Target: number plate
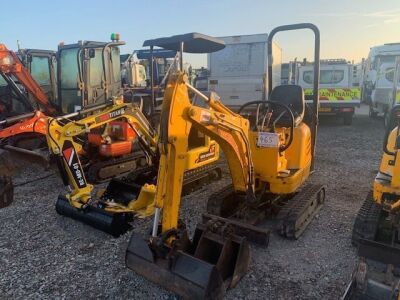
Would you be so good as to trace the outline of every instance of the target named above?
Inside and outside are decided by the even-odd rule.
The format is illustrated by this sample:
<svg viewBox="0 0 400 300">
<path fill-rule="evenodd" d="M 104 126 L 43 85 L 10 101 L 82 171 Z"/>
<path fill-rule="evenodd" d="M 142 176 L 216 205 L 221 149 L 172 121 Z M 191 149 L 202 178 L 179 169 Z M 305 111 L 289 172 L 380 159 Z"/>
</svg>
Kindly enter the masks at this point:
<svg viewBox="0 0 400 300">
<path fill-rule="evenodd" d="M 259 132 L 258 135 L 257 145 L 258 147 L 267 148 L 275 148 L 279 146 L 279 134 L 275 133 L 263 132 Z"/>
</svg>

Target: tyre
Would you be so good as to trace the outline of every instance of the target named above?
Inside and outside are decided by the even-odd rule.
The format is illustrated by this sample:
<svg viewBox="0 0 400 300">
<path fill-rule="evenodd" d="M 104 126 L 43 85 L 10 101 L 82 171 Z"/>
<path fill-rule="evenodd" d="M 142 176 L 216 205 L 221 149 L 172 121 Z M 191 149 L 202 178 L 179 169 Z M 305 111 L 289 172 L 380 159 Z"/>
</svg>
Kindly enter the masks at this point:
<svg viewBox="0 0 400 300">
<path fill-rule="evenodd" d="M 352 126 L 353 117 L 353 113 L 346 113 L 344 116 L 344 125 L 350 126 L 351 124 Z"/>
</svg>

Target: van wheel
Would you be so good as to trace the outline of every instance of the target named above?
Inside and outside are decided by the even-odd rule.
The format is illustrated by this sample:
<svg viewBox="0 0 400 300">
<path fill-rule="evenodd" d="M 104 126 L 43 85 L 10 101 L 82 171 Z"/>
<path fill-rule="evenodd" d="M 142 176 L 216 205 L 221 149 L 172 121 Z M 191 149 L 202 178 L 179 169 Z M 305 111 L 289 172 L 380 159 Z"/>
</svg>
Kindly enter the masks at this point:
<svg viewBox="0 0 400 300">
<path fill-rule="evenodd" d="M 350 126 L 351 124 L 352 126 L 353 117 L 353 113 L 346 113 L 344 116 L 344 125 Z"/>
<path fill-rule="evenodd" d="M 370 105 L 369 108 L 369 117 L 373 119 L 377 118 L 378 114 L 378 112 L 374 111 L 373 107 Z"/>
</svg>

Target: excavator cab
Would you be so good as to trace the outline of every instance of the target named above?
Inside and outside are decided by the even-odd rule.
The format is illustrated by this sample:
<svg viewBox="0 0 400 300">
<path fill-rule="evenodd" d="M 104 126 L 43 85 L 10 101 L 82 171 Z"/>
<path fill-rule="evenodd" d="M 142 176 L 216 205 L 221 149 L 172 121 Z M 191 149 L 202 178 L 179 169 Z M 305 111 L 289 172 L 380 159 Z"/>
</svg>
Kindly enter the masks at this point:
<svg viewBox="0 0 400 300">
<path fill-rule="evenodd" d="M 83 108 L 87 108 L 104 103 L 108 102 L 114 97 L 118 97 L 122 95 L 121 86 L 120 61 L 120 53 L 119 46 L 123 45 L 126 43 L 119 41 L 119 34 L 112 34 L 112 42 L 79 41 L 78 43 L 66 45 L 60 44 L 58 48 L 58 80 L 57 84 L 58 90 L 58 104 L 64 114 L 75 112 Z"/>
<path fill-rule="evenodd" d="M 306 107 L 303 89 L 297 85 L 286 85 L 272 86 L 272 63 L 268 68 L 268 99 L 248 102 L 241 106 L 237 113 L 249 120 L 250 127 L 248 133 L 249 145 L 253 167 L 252 174 L 248 176 L 254 179 L 250 195 L 244 196 L 235 185 L 226 188 L 225 196 L 220 190 L 211 195 L 207 204 L 207 210 L 208 214 L 235 220 L 254 225 L 264 220 L 266 216 L 271 216 L 278 220 L 276 228 L 282 236 L 297 239 L 321 208 L 325 198 L 325 191 L 323 185 L 305 184 L 313 170 L 314 156 L 318 119 L 318 113 L 319 59 L 319 30 L 312 24 L 297 24 L 278 27 L 271 31 L 268 37 L 268 61 L 272 61 L 272 45 L 274 36 L 278 33 L 283 31 L 303 29 L 311 29 L 315 34 L 314 69 L 314 97 L 312 110 Z"/>
</svg>

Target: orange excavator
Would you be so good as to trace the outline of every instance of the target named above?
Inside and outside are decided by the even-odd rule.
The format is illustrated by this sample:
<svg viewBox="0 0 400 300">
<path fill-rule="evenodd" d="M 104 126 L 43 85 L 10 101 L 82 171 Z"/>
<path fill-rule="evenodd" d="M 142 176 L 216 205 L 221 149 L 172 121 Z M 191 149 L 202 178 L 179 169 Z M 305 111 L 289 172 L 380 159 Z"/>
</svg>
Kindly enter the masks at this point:
<svg viewBox="0 0 400 300">
<path fill-rule="evenodd" d="M 14 93 L 15 99 L 21 103 L 25 110 L 30 112 L 13 116 L 11 112 L 7 111 L 6 105 L 3 105 L 0 98 L 1 113 L 6 117 L 0 121 L 0 149 L 19 154 L 18 156 L 33 158 L 32 162 L 45 163 L 44 157 L 36 152 L 31 150 L 36 147 L 41 143 L 45 143 L 46 125 L 47 115 L 54 115 L 58 112 L 55 105 L 49 101 L 45 93 L 21 62 L 16 53 L 8 49 L 4 44 L 0 44 L 0 75 L 7 85 Z M 13 194 L 13 187 L 11 179 L 11 174 L 14 167 L 6 155 L 4 151 L 0 150 L 0 157 L 2 155 L 0 171 L 0 208 L 7 206 L 12 202 Z M 25 143 L 23 148 L 17 146 L 16 137 L 24 139 L 33 142 L 33 144 Z M 20 88 L 22 86 L 25 91 Z"/>
<path fill-rule="evenodd" d="M 16 116 L 9 117 L 0 121 L 0 140 L 23 133 L 38 133 L 43 135 L 46 134 L 46 125 L 44 121 L 45 115 L 53 115 L 57 113 L 57 109 L 55 105 L 48 100 L 48 98 L 42 89 L 32 77 L 28 70 L 24 66 L 15 53 L 7 48 L 4 44 L 0 44 L 0 74 L 3 78 L 16 94 L 18 99 L 24 106 L 26 108 L 32 112 Z M 35 111 L 35 106 L 32 102 L 32 100 L 40 107 L 43 112 L 39 110 Z M 25 87 L 24 88 L 27 93 L 24 93 L 18 85 Z"/>
</svg>

